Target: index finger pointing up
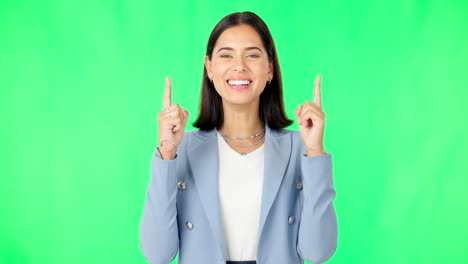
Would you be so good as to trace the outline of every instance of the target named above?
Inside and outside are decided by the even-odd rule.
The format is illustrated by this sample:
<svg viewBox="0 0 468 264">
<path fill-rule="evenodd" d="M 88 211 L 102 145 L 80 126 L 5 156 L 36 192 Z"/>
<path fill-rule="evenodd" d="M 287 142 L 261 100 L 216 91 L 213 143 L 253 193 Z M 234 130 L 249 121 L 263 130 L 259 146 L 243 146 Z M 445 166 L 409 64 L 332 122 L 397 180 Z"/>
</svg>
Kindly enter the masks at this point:
<svg viewBox="0 0 468 264">
<path fill-rule="evenodd" d="M 321 108 L 322 108 L 321 97 L 320 85 L 321 83 L 321 77 L 322 76 L 318 75 L 315 81 L 314 96 L 314 103 Z"/>
<path fill-rule="evenodd" d="M 163 110 L 171 105 L 171 86 L 172 88 L 171 79 L 168 77 L 166 77 L 166 85 L 163 102 Z"/>
</svg>

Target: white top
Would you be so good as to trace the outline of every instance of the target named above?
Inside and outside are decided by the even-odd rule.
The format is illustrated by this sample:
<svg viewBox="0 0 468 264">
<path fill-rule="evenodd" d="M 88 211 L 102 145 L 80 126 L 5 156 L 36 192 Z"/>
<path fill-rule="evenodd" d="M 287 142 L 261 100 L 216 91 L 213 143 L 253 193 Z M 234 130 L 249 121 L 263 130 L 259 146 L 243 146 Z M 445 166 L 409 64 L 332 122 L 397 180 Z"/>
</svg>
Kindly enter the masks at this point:
<svg viewBox="0 0 468 264">
<path fill-rule="evenodd" d="M 234 261 L 239 261 L 256 260 L 256 255 L 258 240 L 258 230 L 259 226 L 261 201 L 263 186 L 264 164 L 264 144 L 252 152 L 246 155 L 242 155 L 235 151 L 229 146 L 218 132 L 219 167 L 218 171 L 219 185 L 220 209 L 223 227 L 227 255 L 225 260 Z"/>
</svg>

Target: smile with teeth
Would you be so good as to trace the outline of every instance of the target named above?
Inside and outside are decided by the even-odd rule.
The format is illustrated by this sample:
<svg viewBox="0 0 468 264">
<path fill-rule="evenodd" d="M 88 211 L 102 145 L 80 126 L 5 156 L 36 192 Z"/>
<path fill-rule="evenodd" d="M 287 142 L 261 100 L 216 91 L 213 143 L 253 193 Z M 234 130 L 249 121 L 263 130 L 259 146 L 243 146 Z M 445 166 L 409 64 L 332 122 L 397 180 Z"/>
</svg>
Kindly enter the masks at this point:
<svg viewBox="0 0 468 264">
<path fill-rule="evenodd" d="M 233 86 L 237 86 L 248 85 L 252 82 L 248 80 L 228 80 L 228 84 Z"/>
</svg>

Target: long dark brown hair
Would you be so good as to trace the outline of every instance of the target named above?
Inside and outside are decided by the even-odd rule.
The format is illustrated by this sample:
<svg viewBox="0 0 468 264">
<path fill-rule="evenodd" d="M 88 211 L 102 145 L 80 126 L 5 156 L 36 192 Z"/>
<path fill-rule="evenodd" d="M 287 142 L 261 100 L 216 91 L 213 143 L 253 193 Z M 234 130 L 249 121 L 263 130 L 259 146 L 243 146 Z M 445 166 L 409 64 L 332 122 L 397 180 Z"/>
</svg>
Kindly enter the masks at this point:
<svg viewBox="0 0 468 264">
<path fill-rule="evenodd" d="M 288 126 L 292 124 L 292 120 L 288 119 L 285 113 L 284 108 L 281 74 L 276 49 L 270 32 L 264 21 L 258 16 L 251 12 L 237 12 L 226 16 L 218 22 L 209 36 L 206 53 L 211 62 L 214 47 L 220 35 L 229 28 L 240 25 L 245 24 L 254 28 L 260 36 L 268 55 L 269 62 L 273 64 L 274 74 L 270 84 L 267 85 L 260 96 L 260 102 L 259 109 L 260 119 L 272 129 L 280 129 Z M 201 100 L 199 107 L 199 114 L 197 119 L 192 125 L 202 130 L 211 130 L 215 128 L 220 129 L 223 123 L 223 109 L 221 96 L 217 92 L 213 84 L 210 80 L 207 74 L 206 68 L 204 67 L 202 82 Z"/>
</svg>

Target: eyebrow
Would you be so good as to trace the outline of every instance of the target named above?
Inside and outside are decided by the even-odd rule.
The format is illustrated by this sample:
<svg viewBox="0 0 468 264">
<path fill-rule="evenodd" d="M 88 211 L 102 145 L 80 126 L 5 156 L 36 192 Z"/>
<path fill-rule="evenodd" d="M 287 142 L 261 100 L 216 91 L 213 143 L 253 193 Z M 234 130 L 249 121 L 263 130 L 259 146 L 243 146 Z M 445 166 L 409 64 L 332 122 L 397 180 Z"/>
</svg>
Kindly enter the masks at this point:
<svg viewBox="0 0 468 264">
<path fill-rule="evenodd" d="M 255 46 L 250 46 L 252 47 L 247 47 L 243 50 L 257 50 L 261 52 L 263 51 L 259 48 Z M 232 51 L 235 49 L 231 47 L 223 47 L 217 50 L 219 51 L 215 52 L 218 53 L 222 50 L 228 50 Z"/>
</svg>

